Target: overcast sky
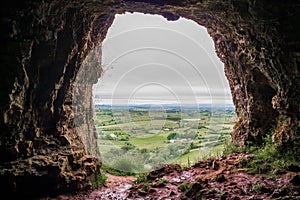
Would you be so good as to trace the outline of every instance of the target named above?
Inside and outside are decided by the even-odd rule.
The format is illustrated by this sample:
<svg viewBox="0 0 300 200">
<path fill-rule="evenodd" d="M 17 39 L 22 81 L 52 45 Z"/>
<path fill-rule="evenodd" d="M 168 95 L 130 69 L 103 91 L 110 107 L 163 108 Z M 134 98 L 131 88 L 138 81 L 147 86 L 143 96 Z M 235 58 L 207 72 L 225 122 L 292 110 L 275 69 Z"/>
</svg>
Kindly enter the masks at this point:
<svg viewBox="0 0 300 200">
<path fill-rule="evenodd" d="M 93 89 L 95 103 L 105 104 L 152 103 L 156 104 L 167 103 L 189 104 L 214 103 L 232 103 L 228 82 L 225 77 L 223 64 L 216 55 L 213 42 L 204 27 L 200 26 L 193 21 L 182 18 L 176 21 L 168 21 L 163 17 L 155 15 L 148 15 L 137 13 L 128 13 L 121 15 L 117 15 L 102 45 L 102 63 L 104 71 L 103 75 Z"/>
</svg>

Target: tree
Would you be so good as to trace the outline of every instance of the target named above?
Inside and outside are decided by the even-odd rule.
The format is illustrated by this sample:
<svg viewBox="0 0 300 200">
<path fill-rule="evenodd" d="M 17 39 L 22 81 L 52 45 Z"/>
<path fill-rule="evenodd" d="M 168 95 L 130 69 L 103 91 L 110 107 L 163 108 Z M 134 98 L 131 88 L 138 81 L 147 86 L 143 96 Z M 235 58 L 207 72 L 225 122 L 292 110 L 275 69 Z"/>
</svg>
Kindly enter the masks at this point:
<svg viewBox="0 0 300 200">
<path fill-rule="evenodd" d="M 170 133 L 167 137 L 168 140 L 174 139 L 175 138 L 177 134 L 174 132 L 172 133 Z"/>
</svg>

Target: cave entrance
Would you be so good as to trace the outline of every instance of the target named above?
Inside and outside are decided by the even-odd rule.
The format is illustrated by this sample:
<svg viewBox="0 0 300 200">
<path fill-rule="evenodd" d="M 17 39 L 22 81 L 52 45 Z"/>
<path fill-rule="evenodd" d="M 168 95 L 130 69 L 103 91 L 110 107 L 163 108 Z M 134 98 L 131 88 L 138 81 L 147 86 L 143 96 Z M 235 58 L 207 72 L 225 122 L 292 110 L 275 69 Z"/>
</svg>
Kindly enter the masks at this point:
<svg viewBox="0 0 300 200">
<path fill-rule="evenodd" d="M 113 23 L 109 29 L 101 48 L 102 54 L 101 60 L 102 74 L 99 80 L 93 87 L 93 97 L 95 109 L 94 119 L 98 140 L 98 146 L 103 164 L 110 168 L 120 171 L 133 173 L 148 171 L 168 163 L 175 163 L 187 166 L 205 157 L 221 155 L 223 146 L 229 138 L 235 118 L 235 114 L 227 81 L 225 77 L 223 64 L 216 55 L 213 42 L 205 28 L 188 19 L 181 18 L 176 21 L 168 21 L 161 16 L 136 13 L 126 13 L 121 15 L 117 14 Z"/>
</svg>

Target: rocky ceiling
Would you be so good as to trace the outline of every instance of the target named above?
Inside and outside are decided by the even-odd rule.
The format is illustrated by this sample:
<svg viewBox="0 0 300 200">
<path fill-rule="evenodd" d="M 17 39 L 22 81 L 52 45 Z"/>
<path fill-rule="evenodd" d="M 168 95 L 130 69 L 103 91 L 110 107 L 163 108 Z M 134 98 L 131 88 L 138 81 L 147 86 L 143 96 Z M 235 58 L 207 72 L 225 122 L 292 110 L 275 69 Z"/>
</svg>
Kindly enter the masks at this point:
<svg viewBox="0 0 300 200">
<path fill-rule="evenodd" d="M 98 56 L 86 57 L 90 51 L 99 46 L 112 22 L 116 13 L 138 12 L 162 15 L 169 20 L 177 20 L 180 16 L 190 19 L 206 27 L 214 41 L 217 54 L 225 65 L 225 74 L 228 79 L 239 120 L 231 135 L 232 143 L 240 145 L 251 144 L 261 144 L 266 134 L 271 133 L 274 141 L 282 150 L 287 146 L 299 153 L 300 127 L 300 16 L 299 1 L 291 0 L 284 1 L 256 0 L 128 0 L 89 0 L 67 1 L 52 0 L 36 1 L 21 1 L 12 0 L 1 5 L 1 19 L 0 116 L 0 183 L 1 191 L 17 195 L 30 196 L 53 194 L 75 190 L 89 188 L 100 173 L 101 162 L 96 158 L 98 154 L 93 120 L 92 93 L 92 86 L 101 75 L 101 50 L 94 51 Z"/>
</svg>

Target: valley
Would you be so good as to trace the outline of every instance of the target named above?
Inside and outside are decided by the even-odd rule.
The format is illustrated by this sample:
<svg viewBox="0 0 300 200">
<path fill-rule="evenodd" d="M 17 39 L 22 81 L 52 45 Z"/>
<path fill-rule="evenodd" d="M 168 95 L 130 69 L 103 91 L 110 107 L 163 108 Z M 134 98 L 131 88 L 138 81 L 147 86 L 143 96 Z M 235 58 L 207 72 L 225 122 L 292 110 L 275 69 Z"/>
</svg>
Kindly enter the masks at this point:
<svg viewBox="0 0 300 200">
<path fill-rule="evenodd" d="M 103 164 L 107 167 L 127 174 L 131 174 L 145 172 L 158 168 L 166 164 L 178 164 L 184 167 L 188 167 L 200 160 L 213 156 L 217 157 L 221 156 L 224 146 L 229 140 L 231 131 L 236 120 L 234 108 L 232 105 L 221 106 L 203 105 L 156 105 L 147 104 L 143 105 L 95 105 L 95 124 L 98 136 L 98 144 L 100 151 Z"/>
</svg>

